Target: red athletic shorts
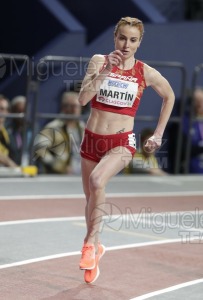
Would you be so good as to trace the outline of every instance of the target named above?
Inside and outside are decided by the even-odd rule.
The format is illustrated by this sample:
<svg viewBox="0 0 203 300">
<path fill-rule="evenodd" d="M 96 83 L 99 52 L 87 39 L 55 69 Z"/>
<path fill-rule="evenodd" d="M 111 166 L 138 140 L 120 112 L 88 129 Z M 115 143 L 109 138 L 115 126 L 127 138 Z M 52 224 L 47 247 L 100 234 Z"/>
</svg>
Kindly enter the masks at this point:
<svg viewBox="0 0 203 300">
<path fill-rule="evenodd" d="M 107 135 L 103 135 L 97 134 L 92 132 L 87 129 L 85 129 L 85 131 L 83 139 L 81 145 L 80 153 L 81 157 L 97 162 L 99 162 L 104 155 L 110 150 L 116 148 L 114 147 L 122 146 L 126 148 L 131 152 L 132 156 L 135 154 L 136 150 L 136 145 L 135 134 L 131 132 L 126 132 L 117 134 Z M 115 149 L 115 153 L 121 153 L 122 149 Z"/>
</svg>

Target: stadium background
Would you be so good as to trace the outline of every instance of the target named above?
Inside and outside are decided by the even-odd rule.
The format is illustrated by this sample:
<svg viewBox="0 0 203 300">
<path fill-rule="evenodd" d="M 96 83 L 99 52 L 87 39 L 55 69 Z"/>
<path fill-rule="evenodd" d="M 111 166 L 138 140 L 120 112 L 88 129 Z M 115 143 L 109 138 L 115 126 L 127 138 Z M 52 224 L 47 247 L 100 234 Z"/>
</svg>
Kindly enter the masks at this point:
<svg viewBox="0 0 203 300">
<path fill-rule="evenodd" d="M 77 71 L 73 73 L 67 71 L 67 61 L 56 64 L 51 61 L 43 64 L 43 72 L 40 68 L 42 58 L 49 56 L 62 57 L 90 58 L 94 53 L 109 53 L 113 48 L 113 32 L 115 23 L 123 16 L 130 16 L 137 17 L 143 20 L 145 24 L 145 34 L 141 46 L 136 56 L 143 61 L 152 62 L 169 80 L 175 92 L 176 102 L 172 116 L 179 119 L 169 124 L 165 136 L 168 142 L 159 155 L 164 157 L 169 154 L 170 164 L 166 166 L 167 171 L 174 173 L 184 172 L 188 169 L 182 170 L 180 165 L 176 166 L 182 152 L 182 146 L 181 138 L 172 134 L 173 141 L 170 140 L 172 131 L 181 134 L 181 120 L 183 115 L 190 107 L 188 103 L 188 97 L 191 93 L 193 86 L 194 68 L 203 62 L 202 52 L 203 42 L 200 36 L 203 29 L 203 0 L 169 0 L 165 1 L 153 0 L 128 0 L 124 1 L 116 0 L 109 1 L 105 0 L 98 3 L 92 0 L 81 1 L 77 0 L 49 0 L 19 1 L 10 0 L 2 4 L 0 23 L 1 28 L 0 87 L 0 92 L 11 98 L 19 94 L 27 94 L 29 106 L 33 106 L 37 97 L 38 102 L 37 113 L 58 113 L 59 96 L 62 90 L 71 88 L 78 89 L 78 84 L 84 75 L 85 63 L 80 61 L 77 65 Z M 158 117 L 161 102 L 154 92 L 146 90 L 135 123 L 135 130 L 138 135 L 145 126 L 155 127 L 156 121 L 152 116 Z M 30 59 L 31 69 L 26 65 L 24 58 L 19 63 L 13 55 L 25 55 Z M 169 150 L 169 144 L 174 144 L 174 138 L 181 143 L 176 150 Z M 45 118 L 36 118 L 32 122 L 37 122 L 39 127 L 49 120 Z M 167 66 L 174 62 L 181 65 L 173 67 Z M 146 125 L 146 118 L 141 116 L 149 116 L 149 121 Z M 7 59 L 4 54 L 12 54 Z M 149 100 L 154 105 L 147 105 Z M 44 75 L 39 79 L 39 73 Z M 203 78 L 198 78 L 200 84 Z"/>
</svg>

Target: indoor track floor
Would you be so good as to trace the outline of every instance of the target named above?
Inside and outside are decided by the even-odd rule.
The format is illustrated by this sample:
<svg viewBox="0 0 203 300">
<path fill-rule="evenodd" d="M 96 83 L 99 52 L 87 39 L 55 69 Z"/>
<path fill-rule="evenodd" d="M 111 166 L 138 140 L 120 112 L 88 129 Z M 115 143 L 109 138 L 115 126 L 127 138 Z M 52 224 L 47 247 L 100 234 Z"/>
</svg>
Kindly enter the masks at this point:
<svg viewBox="0 0 203 300">
<path fill-rule="evenodd" d="M 105 214 L 100 231 L 100 239 L 106 248 L 106 252 L 100 263 L 100 277 L 92 284 L 85 284 L 83 277 L 84 271 L 79 270 L 79 263 L 83 241 L 86 231 L 84 215 L 85 201 L 80 177 L 58 176 L 39 176 L 32 178 L 0 178 L 0 299 L 5 300 L 59 299 L 74 300 L 113 300 L 139 300 L 143 299 L 162 300 L 176 299 L 174 300 L 203 300 L 203 176 L 166 176 L 162 177 L 144 176 L 122 176 L 118 175 L 111 180 L 106 189 L 106 199 Z M 102 212 L 103 206 L 97 208 Z"/>
</svg>

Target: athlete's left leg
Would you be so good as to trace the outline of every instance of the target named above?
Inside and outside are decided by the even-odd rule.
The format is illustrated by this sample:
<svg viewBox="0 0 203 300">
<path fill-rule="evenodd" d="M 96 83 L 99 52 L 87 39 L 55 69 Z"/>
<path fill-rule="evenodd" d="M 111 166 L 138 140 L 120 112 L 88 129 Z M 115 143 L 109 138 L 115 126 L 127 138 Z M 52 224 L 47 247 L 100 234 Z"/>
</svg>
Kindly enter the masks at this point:
<svg viewBox="0 0 203 300">
<path fill-rule="evenodd" d="M 101 246 L 99 247 L 98 241 L 99 239 L 100 226 L 102 218 L 105 213 L 105 188 L 106 184 L 111 177 L 115 175 L 123 169 L 129 163 L 132 158 L 131 152 L 125 147 L 120 146 L 110 150 L 101 160 L 98 164 L 94 163 L 87 160 L 83 159 L 83 175 L 89 175 L 89 183 L 86 179 L 83 183 L 83 187 L 86 194 L 87 202 L 86 216 L 87 230 L 87 234 L 85 238 L 85 243 L 82 250 L 82 256 L 80 262 L 80 269 L 93 270 L 92 274 L 87 273 L 87 278 L 85 280 L 89 282 L 92 280 L 92 275 L 94 280 L 98 274 L 98 263 L 100 258 L 104 252 Z"/>
<path fill-rule="evenodd" d="M 88 205 L 88 230 L 86 238 L 87 242 L 91 244 L 95 244 L 98 239 L 98 235 L 100 228 L 100 222 L 101 224 L 103 214 L 102 213 L 103 209 L 102 208 L 103 204 L 105 208 L 105 187 L 110 178 L 114 176 L 119 173 L 122 169 L 128 165 L 132 158 L 132 155 L 128 149 L 124 147 L 120 146 L 110 150 L 101 160 L 94 168 L 91 173 L 89 179 L 89 187 L 90 195 Z"/>
</svg>

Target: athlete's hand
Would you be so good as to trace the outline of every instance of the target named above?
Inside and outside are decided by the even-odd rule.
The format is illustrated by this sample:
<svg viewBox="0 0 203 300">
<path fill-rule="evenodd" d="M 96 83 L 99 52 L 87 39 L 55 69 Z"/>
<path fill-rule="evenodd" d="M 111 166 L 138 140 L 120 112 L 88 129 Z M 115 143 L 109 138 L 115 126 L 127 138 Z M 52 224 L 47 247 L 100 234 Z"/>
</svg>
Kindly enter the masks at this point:
<svg viewBox="0 0 203 300">
<path fill-rule="evenodd" d="M 112 52 L 107 56 L 107 58 L 108 62 L 106 67 L 108 68 L 106 69 L 112 69 L 113 66 L 117 66 L 122 62 L 123 58 L 123 54 L 120 50 L 116 50 Z"/>
<path fill-rule="evenodd" d="M 145 149 L 148 153 L 151 153 L 158 149 L 161 145 L 162 143 L 162 139 L 161 137 L 157 137 L 154 135 L 152 136 L 148 139 L 147 140 L 146 144 L 144 145 Z"/>
</svg>

